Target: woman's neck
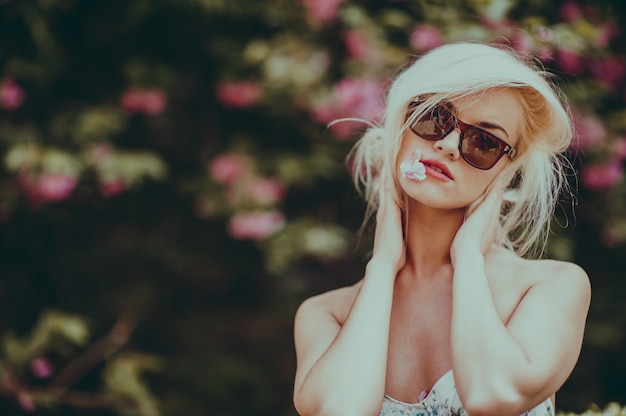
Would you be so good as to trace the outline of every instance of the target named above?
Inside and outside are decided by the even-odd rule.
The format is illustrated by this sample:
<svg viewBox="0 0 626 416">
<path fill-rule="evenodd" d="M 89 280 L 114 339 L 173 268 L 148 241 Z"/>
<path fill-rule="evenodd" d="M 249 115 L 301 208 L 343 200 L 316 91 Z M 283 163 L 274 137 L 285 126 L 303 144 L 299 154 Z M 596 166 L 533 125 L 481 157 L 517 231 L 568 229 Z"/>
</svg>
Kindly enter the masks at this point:
<svg viewBox="0 0 626 416">
<path fill-rule="evenodd" d="M 456 209 L 450 210 L 430 208 L 410 200 L 407 213 L 408 219 L 406 226 L 407 258 L 405 267 L 412 271 L 411 275 L 418 279 L 434 277 L 438 276 L 441 269 L 450 267 L 450 248 L 457 231 L 464 221 L 465 209 Z"/>
</svg>

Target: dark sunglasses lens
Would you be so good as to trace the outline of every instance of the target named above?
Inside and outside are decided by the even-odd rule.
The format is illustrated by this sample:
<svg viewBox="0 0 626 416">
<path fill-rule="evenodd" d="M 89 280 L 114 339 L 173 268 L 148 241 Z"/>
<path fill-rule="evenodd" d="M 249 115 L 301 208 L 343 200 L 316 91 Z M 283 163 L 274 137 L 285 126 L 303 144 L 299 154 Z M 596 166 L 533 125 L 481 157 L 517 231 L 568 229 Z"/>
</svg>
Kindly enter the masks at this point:
<svg viewBox="0 0 626 416">
<path fill-rule="evenodd" d="M 428 140 L 440 140 L 448 134 L 454 129 L 455 121 L 452 113 L 442 105 L 438 105 L 431 111 L 425 114 L 412 125 L 411 130 L 421 137 Z"/>
<path fill-rule="evenodd" d="M 469 163 L 478 168 L 483 169 L 488 169 L 495 165 L 503 153 L 504 146 L 502 142 L 487 132 L 474 128 L 469 127 L 465 132 L 461 145 L 461 152 L 463 156 Z"/>
</svg>

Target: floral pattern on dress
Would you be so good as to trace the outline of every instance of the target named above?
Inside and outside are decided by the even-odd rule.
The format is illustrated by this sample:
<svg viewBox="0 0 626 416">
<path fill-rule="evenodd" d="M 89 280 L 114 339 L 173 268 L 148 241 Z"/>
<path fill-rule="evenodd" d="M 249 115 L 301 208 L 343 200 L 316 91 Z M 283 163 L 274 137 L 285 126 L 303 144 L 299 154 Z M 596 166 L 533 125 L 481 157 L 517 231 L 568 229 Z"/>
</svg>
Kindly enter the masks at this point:
<svg viewBox="0 0 626 416">
<path fill-rule="evenodd" d="M 425 396 L 420 395 L 420 401 L 416 403 L 406 403 L 395 399 L 385 395 L 383 401 L 380 416 L 469 416 L 463 407 L 455 387 L 453 374 L 451 369 L 439 379 Z M 529 411 L 519 416 L 554 416 L 551 399 L 547 399 Z"/>
</svg>

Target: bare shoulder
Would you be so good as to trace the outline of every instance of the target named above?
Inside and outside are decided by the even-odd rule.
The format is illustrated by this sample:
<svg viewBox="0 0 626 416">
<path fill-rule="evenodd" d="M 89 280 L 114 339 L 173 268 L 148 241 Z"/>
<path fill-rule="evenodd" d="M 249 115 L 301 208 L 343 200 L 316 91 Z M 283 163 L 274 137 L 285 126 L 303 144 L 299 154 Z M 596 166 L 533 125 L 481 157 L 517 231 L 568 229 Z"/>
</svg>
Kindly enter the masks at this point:
<svg viewBox="0 0 626 416">
<path fill-rule="evenodd" d="M 588 275 L 581 267 L 574 263 L 549 259 L 524 259 L 510 252 L 502 251 L 495 255 L 497 267 L 505 267 L 513 272 L 508 273 L 509 279 L 513 279 L 522 284 L 522 290 L 526 292 L 531 290 L 535 292 L 542 292 L 552 297 L 553 300 L 563 299 L 569 302 L 582 303 L 589 303 L 591 294 L 591 287 Z"/>
<path fill-rule="evenodd" d="M 296 313 L 296 326 L 301 321 L 305 321 L 311 319 L 318 319 L 322 318 L 331 319 L 341 326 L 345 320 L 356 297 L 362 281 L 356 282 L 356 284 L 332 290 L 306 299 L 299 307 Z"/>
<path fill-rule="evenodd" d="M 591 296 L 591 287 L 589 278 L 586 272 L 578 265 L 570 262 L 544 259 L 542 260 L 523 260 L 527 265 L 527 273 L 536 278 L 536 286 L 537 290 L 544 290 L 554 296 L 555 299 L 561 298 L 570 302 L 588 304 Z"/>
<path fill-rule="evenodd" d="M 297 367 L 295 383 L 296 389 L 302 384 L 305 376 L 315 363 L 329 347 L 339 332 L 349 313 L 351 307 L 358 293 L 361 284 L 360 282 L 354 285 L 337 289 L 306 299 L 299 307 L 295 315 L 294 330 L 294 337 L 297 361 Z"/>
</svg>

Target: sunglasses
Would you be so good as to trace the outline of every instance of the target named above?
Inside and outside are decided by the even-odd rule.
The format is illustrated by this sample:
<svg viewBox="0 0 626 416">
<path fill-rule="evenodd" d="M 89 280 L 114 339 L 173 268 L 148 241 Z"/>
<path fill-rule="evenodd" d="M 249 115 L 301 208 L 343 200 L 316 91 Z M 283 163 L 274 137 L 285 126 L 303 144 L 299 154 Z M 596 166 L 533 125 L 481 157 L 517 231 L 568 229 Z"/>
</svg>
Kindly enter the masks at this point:
<svg viewBox="0 0 626 416">
<path fill-rule="evenodd" d="M 487 170 L 493 167 L 505 153 L 513 160 L 517 150 L 503 140 L 491 133 L 478 127 L 464 123 L 457 118 L 451 110 L 453 104 L 443 101 L 416 120 L 410 126 L 410 130 L 421 138 L 431 141 L 441 140 L 457 128 L 460 128 L 459 151 L 461 156 L 469 165 L 482 170 Z M 409 103 L 409 116 L 424 101 L 419 100 Z"/>
</svg>

